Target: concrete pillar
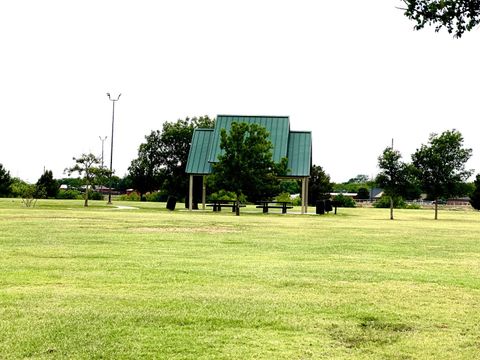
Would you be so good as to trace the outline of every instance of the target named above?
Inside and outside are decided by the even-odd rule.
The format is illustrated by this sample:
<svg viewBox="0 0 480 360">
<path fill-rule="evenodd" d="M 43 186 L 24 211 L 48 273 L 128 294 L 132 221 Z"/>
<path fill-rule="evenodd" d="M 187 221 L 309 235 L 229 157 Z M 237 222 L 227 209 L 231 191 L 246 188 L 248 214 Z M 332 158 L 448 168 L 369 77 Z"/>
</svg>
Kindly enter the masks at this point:
<svg viewBox="0 0 480 360">
<path fill-rule="evenodd" d="M 202 209 L 205 210 L 206 208 L 206 175 L 202 176 Z"/>
<path fill-rule="evenodd" d="M 305 182 L 305 178 L 302 178 L 301 196 L 301 214 L 304 214 L 305 212 L 305 200 L 306 202 L 305 195 L 305 189 L 306 185 Z"/>
<path fill-rule="evenodd" d="M 192 211 L 193 207 L 193 175 L 190 175 L 189 178 L 189 203 L 188 205 L 189 211 Z"/>
<path fill-rule="evenodd" d="M 308 213 L 308 203 L 309 185 L 309 179 L 307 176 L 305 179 L 305 213 Z"/>
</svg>

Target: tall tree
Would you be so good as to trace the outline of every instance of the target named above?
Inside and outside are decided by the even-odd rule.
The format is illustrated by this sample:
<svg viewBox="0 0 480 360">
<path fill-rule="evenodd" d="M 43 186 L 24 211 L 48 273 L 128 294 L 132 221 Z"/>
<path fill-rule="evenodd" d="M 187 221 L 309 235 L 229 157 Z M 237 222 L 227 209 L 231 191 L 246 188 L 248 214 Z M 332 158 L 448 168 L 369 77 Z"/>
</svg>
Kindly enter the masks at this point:
<svg viewBox="0 0 480 360">
<path fill-rule="evenodd" d="M 218 162 L 213 165 L 213 182 L 216 189 L 224 189 L 235 193 L 237 202 L 236 212 L 239 216 L 239 202 L 244 195 L 251 201 L 276 196 L 279 191 L 279 183 L 277 176 L 287 174 L 287 159 L 283 158 L 279 164 L 274 163 L 272 156 L 273 145 L 269 139 L 269 132 L 263 127 L 254 123 L 250 124 L 233 122 L 229 134 L 222 128 L 220 148 L 224 151 L 219 157 Z"/>
<path fill-rule="evenodd" d="M 324 170 L 321 166 L 313 165 L 310 172 L 308 199 L 309 204 L 314 205 L 317 200 L 324 200 L 330 198 L 330 193 L 333 192 L 333 185 L 330 180 L 330 177 Z"/>
<path fill-rule="evenodd" d="M 129 177 L 131 180 L 132 187 L 140 194 L 140 199 L 143 200 L 146 193 L 153 190 L 157 189 L 160 183 L 159 176 L 155 176 L 154 172 L 154 167 L 149 165 L 150 163 L 145 161 L 140 157 L 133 160 L 129 168 Z"/>
<path fill-rule="evenodd" d="M 465 169 L 466 163 L 472 155 L 472 149 L 463 147 L 463 135 L 458 131 L 454 129 L 443 132 L 441 135 L 434 134 L 430 134 L 428 146 L 423 144 L 412 156 L 413 164 L 418 170 L 418 176 L 422 189 L 435 203 L 435 219 L 438 219 L 438 200 L 442 197 L 446 197 L 455 196 L 460 188 L 459 184 L 467 180 L 474 171 Z"/>
<path fill-rule="evenodd" d="M 459 38 L 467 31 L 471 30 L 480 23 L 480 0 L 403 0 L 406 5 L 405 12 L 405 16 L 416 22 L 415 29 L 419 30 L 425 27 L 425 25 L 435 25 L 435 31 L 439 31 L 441 28 L 445 27 L 449 33 L 453 33 L 455 37 Z"/>
<path fill-rule="evenodd" d="M 473 208 L 477 210 L 480 210 L 480 174 L 477 174 L 474 183 L 475 188 L 470 196 L 470 203 Z"/>
<path fill-rule="evenodd" d="M 59 185 L 57 181 L 53 179 L 53 174 L 51 170 L 45 170 L 44 172 L 38 180 L 36 186 L 39 188 L 43 188 L 45 192 L 45 196 L 51 198 L 55 198 L 58 193 L 59 189 Z"/>
<path fill-rule="evenodd" d="M 370 178 L 369 177 L 368 175 L 362 174 L 358 174 L 357 176 L 348 180 L 347 183 L 352 184 L 364 184 L 368 182 Z"/>
<path fill-rule="evenodd" d="M 152 132 L 145 137 L 146 142 L 141 144 L 138 151 L 138 157 L 132 161 L 129 171 L 129 175 L 132 181 L 134 188 L 140 192 L 144 193 L 155 190 L 160 188 L 179 198 L 184 197 L 188 189 L 188 178 L 185 173 L 186 165 L 190 148 L 193 132 L 195 128 L 212 128 L 215 122 L 207 116 L 201 117 L 188 118 L 174 122 L 168 122 L 164 123 L 161 131 L 157 130 Z"/>
<path fill-rule="evenodd" d="M 381 156 L 378 157 L 378 165 L 381 171 L 376 177 L 376 181 L 379 187 L 383 188 L 384 194 L 390 197 L 390 219 L 394 220 L 394 203 L 395 199 L 403 195 L 408 187 L 410 174 L 408 165 L 401 161 L 401 156 L 400 152 L 389 147 L 387 147 L 383 152 Z"/>
<path fill-rule="evenodd" d="M 83 181 L 86 187 L 84 199 L 84 206 L 88 208 L 88 203 L 89 193 L 90 187 L 95 184 L 95 179 L 110 175 L 108 174 L 111 172 L 107 169 L 101 166 L 101 159 L 90 153 L 91 154 L 83 154 L 78 158 L 73 158 L 75 165 L 69 168 L 66 168 L 65 171 L 69 177 L 72 173 L 77 172 L 81 176 L 83 176 Z"/>
<path fill-rule="evenodd" d="M 9 195 L 11 190 L 10 191 L 10 187 L 13 182 L 9 172 L 2 166 L 4 165 L 0 163 L 0 197 L 5 197 Z"/>
</svg>

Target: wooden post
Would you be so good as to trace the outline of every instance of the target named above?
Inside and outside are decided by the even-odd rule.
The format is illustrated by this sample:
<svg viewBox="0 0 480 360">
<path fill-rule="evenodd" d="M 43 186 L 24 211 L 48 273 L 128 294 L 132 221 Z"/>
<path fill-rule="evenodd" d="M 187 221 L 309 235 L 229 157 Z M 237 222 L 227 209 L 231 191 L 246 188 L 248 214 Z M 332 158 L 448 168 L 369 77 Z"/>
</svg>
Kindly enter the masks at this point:
<svg viewBox="0 0 480 360">
<path fill-rule="evenodd" d="M 190 175 L 189 178 L 189 203 L 188 205 L 189 211 L 192 211 L 193 207 L 193 175 Z"/>
<path fill-rule="evenodd" d="M 202 209 L 205 210 L 206 206 L 206 177 L 204 174 L 202 177 Z"/>
</svg>

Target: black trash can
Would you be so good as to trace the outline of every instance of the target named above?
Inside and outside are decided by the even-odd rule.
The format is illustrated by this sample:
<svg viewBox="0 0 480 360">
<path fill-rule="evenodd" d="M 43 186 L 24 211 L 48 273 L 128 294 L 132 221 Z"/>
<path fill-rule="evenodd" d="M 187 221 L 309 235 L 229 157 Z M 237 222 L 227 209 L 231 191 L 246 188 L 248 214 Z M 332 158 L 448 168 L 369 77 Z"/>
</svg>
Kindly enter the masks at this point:
<svg viewBox="0 0 480 360">
<path fill-rule="evenodd" d="M 332 203 L 333 202 L 329 199 L 328 199 L 326 200 L 325 201 L 325 212 L 329 213 L 330 212 L 333 210 Z"/>
<path fill-rule="evenodd" d="M 176 202 L 177 202 L 177 198 L 174 196 L 169 196 L 167 200 L 166 208 L 171 211 L 175 210 Z"/>
<path fill-rule="evenodd" d="M 316 214 L 320 214 L 321 215 L 325 214 L 325 201 L 323 200 L 317 200 L 316 203 Z"/>
</svg>

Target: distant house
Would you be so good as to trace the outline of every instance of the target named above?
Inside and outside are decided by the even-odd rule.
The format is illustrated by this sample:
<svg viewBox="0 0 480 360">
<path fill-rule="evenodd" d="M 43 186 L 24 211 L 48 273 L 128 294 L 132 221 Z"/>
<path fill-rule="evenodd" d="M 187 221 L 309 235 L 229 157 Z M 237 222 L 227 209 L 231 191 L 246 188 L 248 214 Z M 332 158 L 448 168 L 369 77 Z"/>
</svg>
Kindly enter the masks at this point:
<svg viewBox="0 0 480 360">
<path fill-rule="evenodd" d="M 186 167 L 186 173 L 190 175 L 189 198 L 189 209 L 193 210 L 193 177 L 211 174 L 212 170 L 212 164 L 217 162 L 222 151 L 220 147 L 220 136 L 222 128 L 229 131 L 233 122 L 242 123 L 254 123 L 265 127 L 269 133 L 269 138 L 273 145 L 273 160 L 278 163 L 283 157 L 287 157 L 289 173 L 285 178 L 298 179 L 302 181 L 302 213 L 307 212 L 308 186 L 308 180 L 312 163 L 312 140 L 310 131 L 290 131 L 290 117 L 280 116 L 249 116 L 227 115 L 217 115 L 215 129 L 195 129 L 192 139 L 191 146 Z M 203 186 L 202 202 L 205 207 L 205 186 Z"/>
<path fill-rule="evenodd" d="M 370 200 L 377 200 L 381 198 L 384 194 L 384 190 L 380 188 L 372 188 L 370 191 Z"/>
<path fill-rule="evenodd" d="M 459 197 L 457 198 L 452 198 L 448 199 L 446 203 L 447 205 L 462 206 L 470 205 L 470 198 L 468 197 Z"/>
<path fill-rule="evenodd" d="M 357 193 L 340 192 L 332 192 L 328 194 L 332 197 L 334 197 L 340 195 L 347 197 L 349 197 L 353 199 L 357 196 Z"/>
</svg>

